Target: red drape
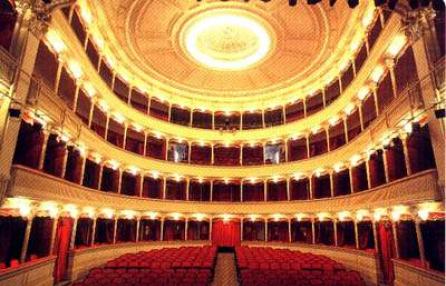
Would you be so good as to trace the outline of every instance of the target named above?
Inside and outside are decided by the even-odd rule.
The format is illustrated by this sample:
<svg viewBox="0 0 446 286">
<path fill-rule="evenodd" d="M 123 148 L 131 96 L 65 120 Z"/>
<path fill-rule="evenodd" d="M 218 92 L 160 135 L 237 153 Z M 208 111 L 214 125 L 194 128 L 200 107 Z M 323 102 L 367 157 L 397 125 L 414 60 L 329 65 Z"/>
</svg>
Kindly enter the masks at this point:
<svg viewBox="0 0 446 286">
<path fill-rule="evenodd" d="M 388 285 L 393 285 L 394 277 L 394 271 L 393 266 L 392 259 L 395 255 L 395 246 L 392 231 L 392 227 L 390 222 L 386 221 L 387 222 L 382 222 L 378 224 L 379 249 L 380 253 L 379 254 L 380 261 L 383 272 L 384 278 Z"/>
<path fill-rule="evenodd" d="M 56 283 L 61 281 L 65 279 L 67 269 L 68 261 L 68 255 L 70 243 L 71 235 L 73 224 L 73 218 L 60 218 L 58 222 L 55 249 L 55 253 L 57 256 L 53 276 L 54 274 L 54 282 Z"/>
<path fill-rule="evenodd" d="M 217 246 L 221 246 L 232 247 L 240 245 L 240 221 L 236 220 L 225 221 L 221 220 L 217 220 L 213 222 L 212 229 L 212 239 L 213 245 Z"/>
</svg>

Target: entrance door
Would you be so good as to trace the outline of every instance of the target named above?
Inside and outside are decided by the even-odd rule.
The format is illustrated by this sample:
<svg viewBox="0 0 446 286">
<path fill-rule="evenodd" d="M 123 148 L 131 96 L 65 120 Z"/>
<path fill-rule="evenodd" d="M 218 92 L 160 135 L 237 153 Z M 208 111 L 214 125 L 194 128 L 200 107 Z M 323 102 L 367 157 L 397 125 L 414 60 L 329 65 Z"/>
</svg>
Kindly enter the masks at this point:
<svg viewBox="0 0 446 286">
<path fill-rule="evenodd" d="M 218 219 L 213 221 L 212 228 L 212 237 L 213 245 L 220 247 L 232 247 L 240 245 L 241 240 L 240 235 L 240 220 L 228 220 L 226 221 Z"/>
<path fill-rule="evenodd" d="M 68 256 L 70 244 L 71 235 L 73 226 L 73 218 L 60 218 L 58 222 L 56 237 L 54 252 L 55 255 L 57 255 L 54 272 L 53 274 L 54 278 L 54 282 L 57 283 L 66 279 L 67 270 L 68 264 Z"/>
<path fill-rule="evenodd" d="M 393 236 L 392 225 L 390 221 L 380 221 L 377 226 L 379 245 L 379 256 L 381 267 L 383 273 L 384 279 L 387 285 L 393 285 L 394 279 L 394 271 L 392 259 L 395 257 L 395 246 Z"/>
</svg>

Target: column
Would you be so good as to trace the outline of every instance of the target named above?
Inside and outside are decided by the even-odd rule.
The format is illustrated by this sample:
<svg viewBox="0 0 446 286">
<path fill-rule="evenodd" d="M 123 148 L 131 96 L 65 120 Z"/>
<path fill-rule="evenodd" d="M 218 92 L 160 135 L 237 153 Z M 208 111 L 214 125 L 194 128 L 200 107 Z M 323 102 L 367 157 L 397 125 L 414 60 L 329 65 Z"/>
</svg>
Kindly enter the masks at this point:
<svg viewBox="0 0 446 286">
<path fill-rule="evenodd" d="M 188 157 L 187 161 L 190 165 L 191 161 L 191 157 L 192 147 L 192 143 L 190 140 L 188 143 Z"/>
<path fill-rule="evenodd" d="M 243 216 L 240 220 L 240 241 L 243 241 L 243 224 L 244 220 Z"/>
<path fill-rule="evenodd" d="M 88 128 L 91 129 L 93 118 L 94 113 L 94 109 L 96 102 L 96 98 L 92 98 L 91 100 L 91 104 L 88 117 Z"/>
<path fill-rule="evenodd" d="M 349 173 L 350 187 L 351 193 L 355 193 L 354 181 L 353 177 L 354 173 L 353 171 L 353 167 L 351 164 L 349 167 Z"/>
<path fill-rule="evenodd" d="M 293 219 L 289 218 L 288 221 L 288 229 L 289 243 L 293 242 L 292 241 L 292 237 L 291 224 L 291 220 Z"/>
<path fill-rule="evenodd" d="M 214 144 L 211 144 L 211 165 L 214 165 Z"/>
<path fill-rule="evenodd" d="M 147 103 L 147 112 L 146 112 L 149 116 L 150 113 L 151 101 L 152 97 L 149 95 Z"/>
<path fill-rule="evenodd" d="M 63 159 L 62 164 L 61 178 L 65 178 L 66 171 L 67 167 L 67 161 L 69 153 L 67 147 L 66 143 L 65 145 L 65 150 Z"/>
<path fill-rule="evenodd" d="M 383 161 L 385 173 L 386 184 L 387 183 L 391 180 L 389 180 L 389 175 L 387 159 L 387 150 L 385 149 L 383 149 Z"/>
<path fill-rule="evenodd" d="M 243 111 L 241 111 L 239 112 L 240 116 L 240 126 L 239 130 L 242 130 L 243 128 Z"/>
<path fill-rule="evenodd" d="M 423 266 L 427 266 L 426 259 L 424 244 L 423 238 L 421 230 L 421 225 L 422 221 L 419 220 L 421 219 L 416 219 L 415 222 L 416 233 L 418 246 L 420 256 L 420 260 L 421 260 Z"/>
<path fill-rule="evenodd" d="M 80 157 L 82 161 L 81 162 L 80 178 L 78 183 L 81 185 L 83 184 L 84 176 L 85 175 L 86 161 L 87 160 L 86 156 L 82 156 L 82 154 Z"/>
<path fill-rule="evenodd" d="M 421 90 L 422 101 L 427 105 L 439 101 L 439 91 L 434 76 L 427 77 L 427 75 L 432 74 L 432 63 L 436 56 L 432 54 L 433 47 L 438 47 L 438 44 L 433 39 L 429 39 L 428 34 L 425 34 L 423 38 L 414 37 L 411 39 L 412 43 L 412 47 L 416 64 L 416 71 L 419 79 L 424 79 L 423 87 Z M 438 120 L 435 118 L 434 109 L 427 110 L 428 116 L 428 125 L 437 168 L 439 190 L 443 190 L 445 186 L 445 158 L 444 154 L 445 120 Z"/>
<path fill-rule="evenodd" d="M 309 177 L 309 192 L 310 198 L 308 199 L 312 200 L 314 198 L 313 189 L 313 176 L 315 175 L 311 174 Z"/>
<path fill-rule="evenodd" d="M 312 244 L 316 244 L 316 234 L 315 223 L 315 219 L 313 218 L 311 218 L 311 222 L 312 238 Z"/>
<path fill-rule="evenodd" d="M 333 198 L 335 196 L 334 189 L 334 174 L 333 170 L 329 170 L 330 182 L 330 187 L 331 197 Z"/>
<path fill-rule="evenodd" d="M 97 219 L 95 216 L 92 220 L 93 220 L 92 229 L 91 245 L 92 247 L 95 243 L 96 233 L 96 229 Z"/>
<path fill-rule="evenodd" d="M 143 197 L 144 181 L 144 172 L 141 172 L 140 175 L 139 186 L 139 190 L 138 195 L 139 197 Z"/>
<path fill-rule="evenodd" d="M 396 98 L 397 96 L 397 89 L 395 71 L 395 63 L 394 59 L 391 59 L 389 58 L 385 60 L 385 63 L 387 67 L 389 70 L 392 85 L 392 89 L 393 97 Z"/>
<path fill-rule="evenodd" d="M 287 200 L 289 201 L 291 200 L 290 189 L 290 178 L 286 178 L 286 184 Z"/>
<path fill-rule="evenodd" d="M 355 239 L 355 243 L 356 249 L 359 249 L 359 240 L 358 225 L 358 221 L 355 220 L 353 221 L 354 225 Z"/>
<path fill-rule="evenodd" d="M 345 140 L 346 144 L 349 142 L 348 130 L 347 121 L 347 117 L 348 116 L 344 115 L 342 117 L 344 129 Z"/>
<path fill-rule="evenodd" d="M 31 229 L 33 218 L 33 216 L 29 216 L 27 219 L 25 231 L 24 238 L 21 251 L 20 258 L 20 263 L 24 263 L 25 262 L 28 249 L 29 242 Z"/>
<path fill-rule="evenodd" d="M 172 121 L 171 120 L 172 114 L 172 105 L 173 104 L 169 103 L 168 110 L 168 122 Z"/>
<path fill-rule="evenodd" d="M 306 141 L 307 157 L 308 158 L 310 158 L 310 147 L 309 134 L 307 134 L 305 135 Z"/>
<path fill-rule="evenodd" d="M 101 162 L 99 165 L 99 173 L 98 184 L 97 189 L 100 190 L 101 190 L 102 180 L 103 174 L 103 170 L 105 163 L 106 162 Z"/>
<path fill-rule="evenodd" d="M 267 195 L 268 191 L 267 192 L 268 184 L 267 180 L 265 180 L 263 181 L 264 187 L 264 201 L 267 201 L 268 199 Z"/>
<path fill-rule="evenodd" d="M 118 221 L 118 217 L 115 216 L 114 221 L 113 237 L 113 244 L 116 244 L 117 240 L 117 229 Z"/>
<path fill-rule="evenodd" d="M 265 120 L 265 110 L 263 109 L 261 110 L 262 118 L 262 127 L 265 128 L 266 127 Z"/>
<path fill-rule="evenodd" d="M 0 122 L 2 122 L 0 129 L 0 162 L 2 162 L 0 169 L 0 205 L 6 195 L 7 189 L 9 184 L 11 167 L 21 122 L 21 118 L 14 118 L 9 115 L 9 108 L 21 110 L 25 103 L 28 96 L 31 83 L 31 79 L 29 75 L 33 72 L 35 61 L 40 39 L 43 35 L 48 24 L 46 22 L 38 20 L 32 13 L 31 9 L 27 8 L 19 11 L 10 51 L 14 58 L 19 60 L 15 62 L 20 64 L 15 70 L 16 72 L 14 78 L 11 70 L 11 87 L 9 91 L 14 100 L 7 97 L 2 98 L 3 102 L 0 107 Z"/>
<path fill-rule="evenodd" d="M 72 250 L 75 248 L 75 244 L 77 228 L 78 219 L 77 217 L 73 219 L 73 225 L 71 234 L 70 243 L 69 249 Z"/>
<path fill-rule="evenodd" d="M 189 240 L 188 239 L 188 225 L 189 221 L 187 216 L 185 219 L 185 234 L 184 238 L 185 236 L 185 241 Z"/>
<path fill-rule="evenodd" d="M 266 217 L 265 222 L 264 234 L 265 236 L 265 242 L 269 241 L 268 240 L 268 220 Z"/>
<path fill-rule="evenodd" d="M 44 166 L 44 164 L 46 152 L 49 136 L 49 132 L 45 130 L 43 130 L 43 133 L 44 137 L 42 146 L 39 159 L 39 163 L 38 168 L 39 170 L 43 170 Z"/>
<path fill-rule="evenodd" d="M 380 114 L 379 109 L 379 101 L 378 97 L 377 92 L 378 87 L 376 83 L 375 83 L 371 86 L 373 97 L 374 97 L 375 109 L 377 116 L 381 115 Z"/>
<path fill-rule="evenodd" d="M 399 259 L 400 257 L 399 250 L 399 246 L 397 230 L 398 229 L 397 222 L 393 221 L 392 222 L 392 229 L 394 240 L 395 246 L 395 250 L 396 258 Z"/>
<path fill-rule="evenodd" d="M 363 103 L 362 100 L 359 104 L 358 108 L 359 118 L 360 116 L 360 121 L 361 131 L 364 130 L 364 123 L 363 116 L 362 107 Z"/>
<path fill-rule="evenodd" d="M 243 196 L 243 184 L 244 186 L 243 181 L 242 179 L 240 182 L 240 201 L 242 202 L 244 201 Z"/>
<path fill-rule="evenodd" d="M 372 225 L 373 235 L 374 243 L 375 253 L 378 253 L 379 252 L 378 241 L 377 226 L 377 222 L 373 221 L 371 221 Z"/>
<path fill-rule="evenodd" d="M 370 156 L 367 156 L 367 159 L 365 163 L 366 163 L 366 171 L 368 187 L 369 190 L 372 189 L 371 182 L 370 165 L 369 167 L 370 160 Z"/>
<path fill-rule="evenodd" d="M 212 111 L 212 130 L 216 129 L 215 128 L 215 113 L 216 112 Z"/>
<path fill-rule="evenodd" d="M 165 176 L 163 179 L 163 186 L 162 199 L 165 200 L 166 198 L 166 186 L 167 188 L 166 184 L 167 186 L 166 182 L 167 180 Z"/>
<path fill-rule="evenodd" d="M 108 133 L 110 118 L 110 114 L 107 114 L 106 118 L 105 133 L 104 138 L 106 141 L 108 137 Z"/>
<path fill-rule="evenodd" d="M 166 143 L 166 147 L 164 156 L 164 160 L 166 160 L 167 162 L 168 158 L 170 138 L 165 137 L 167 138 L 165 138 Z"/>
<path fill-rule="evenodd" d="M 241 144 L 240 147 L 240 152 L 239 161 L 239 165 L 243 165 L 243 146 L 245 145 Z"/>
<path fill-rule="evenodd" d="M 77 106 L 79 94 L 80 87 L 79 84 L 76 84 L 76 88 L 73 102 L 73 106 L 71 108 L 72 111 L 75 112 L 77 108 Z"/>
<path fill-rule="evenodd" d="M 186 200 L 189 201 L 190 187 L 190 178 L 186 178 Z"/>
<path fill-rule="evenodd" d="M 334 243 L 337 248 L 338 245 L 338 240 L 337 225 L 337 219 L 333 219 L 334 235 Z"/>
<path fill-rule="evenodd" d="M 129 125 L 126 121 L 124 124 L 124 129 L 123 144 L 122 146 L 124 146 L 121 148 L 126 149 L 126 142 L 127 140 L 128 126 Z"/>
<path fill-rule="evenodd" d="M 164 239 L 164 224 L 165 218 L 163 217 L 161 217 L 160 230 L 160 240 L 163 241 Z"/>
<path fill-rule="evenodd" d="M 54 217 L 56 218 L 53 218 L 52 232 L 51 233 L 50 248 L 49 255 L 53 255 L 55 246 L 55 244 L 57 229 L 58 221 L 59 217 Z"/>
<path fill-rule="evenodd" d="M 193 109 L 191 109 L 190 112 L 190 117 L 189 126 L 191 127 L 193 124 Z"/>
<path fill-rule="evenodd" d="M 330 148 L 330 141 L 329 130 L 328 126 L 324 126 L 323 128 L 325 132 L 326 137 L 327 147 L 328 152 L 331 151 Z"/>
<path fill-rule="evenodd" d="M 112 71 L 112 80 L 111 85 L 110 87 L 113 92 L 114 90 L 114 88 L 117 74 L 116 71 Z"/>
<path fill-rule="evenodd" d="M 131 102 L 132 96 L 132 91 L 135 87 L 130 83 L 127 84 L 129 85 L 127 97 L 128 101 L 127 99 L 127 104 L 131 106 L 132 100 Z"/>
<path fill-rule="evenodd" d="M 305 119 L 307 116 L 307 110 L 306 103 L 306 99 L 304 99 L 302 100 L 303 104 L 304 116 Z"/>
<path fill-rule="evenodd" d="M 285 158 L 285 162 L 289 162 L 289 158 L 288 141 L 289 139 L 288 138 L 284 140 L 284 144 Z"/>
<path fill-rule="evenodd" d="M 124 170 L 119 168 L 117 169 L 118 173 L 118 188 L 117 193 L 120 194 L 121 194 L 122 188 L 122 179 Z"/>
<path fill-rule="evenodd" d="M 144 143 L 143 152 L 143 156 L 146 157 L 147 155 L 147 145 L 148 137 L 148 133 L 145 129 L 144 131 Z"/>
<path fill-rule="evenodd" d="M 410 160 L 410 156 L 407 144 L 409 138 L 407 134 L 400 136 L 402 142 L 404 155 L 405 163 L 408 177 L 409 176 L 413 173 L 412 172 Z"/>
<path fill-rule="evenodd" d="M 211 180 L 210 183 L 210 200 L 212 203 L 213 199 L 213 180 Z"/>
<path fill-rule="evenodd" d="M 210 217 L 209 222 L 209 240 L 212 241 L 212 229 L 213 219 L 214 218 Z"/>
</svg>

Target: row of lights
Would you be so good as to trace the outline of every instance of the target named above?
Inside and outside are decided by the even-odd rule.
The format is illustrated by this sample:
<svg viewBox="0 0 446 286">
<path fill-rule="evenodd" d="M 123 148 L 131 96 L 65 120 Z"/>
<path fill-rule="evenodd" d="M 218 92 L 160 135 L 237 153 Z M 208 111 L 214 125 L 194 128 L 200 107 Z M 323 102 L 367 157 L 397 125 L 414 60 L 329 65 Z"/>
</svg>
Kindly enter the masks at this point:
<svg viewBox="0 0 446 286">
<path fill-rule="evenodd" d="M 161 217 L 160 212 L 142 212 L 131 210 L 115 210 L 111 208 L 107 208 L 79 207 L 74 204 L 59 204 L 53 201 L 35 202 L 25 198 L 8 198 L 2 208 L 16 210 L 21 217 L 28 217 L 33 213 L 37 215 L 48 216 L 54 218 L 65 215 L 73 218 L 84 217 L 94 218 L 97 215 L 108 219 L 117 218 L 133 219 L 142 217 L 154 220 Z M 356 220 L 357 221 L 370 220 L 379 221 L 384 218 L 389 218 L 394 221 L 398 221 L 405 215 L 412 216 L 413 210 L 421 220 L 429 220 L 431 213 L 443 212 L 439 202 L 425 202 L 413 207 L 403 205 L 399 205 L 389 208 L 377 208 L 372 211 L 366 209 L 362 209 L 354 211 L 342 211 L 334 214 L 327 212 L 321 212 L 312 214 L 304 213 L 297 213 L 291 217 L 299 221 L 303 221 L 312 218 L 316 218 L 320 221 L 335 219 L 342 221 Z M 166 216 L 174 220 L 179 220 L 186 217 L 192 218 L 198 221 L 202 221 L 214 217 L 222 218 L 225 221 L 240 217 L 232 214 L 210 215 L 199 213 L 194 213 L 190 215 L 175 212 L 173 213 L 167 213 Z M 254 214 L 243 216 L 253 222 L 259 220 L 266 218 L 278 221 L 290 218 L 290 216 L 278 213 L 265 216 Z"/>
<path fill-rule="evenodd" d="M 88 27 L 88 31 L 90 31 L 93 39 L 101 54 L 103 54 L 106 61 L 111 69 L 114 69 L 121 79 L 127 82 L 132 81 L 131 78 L 130 73 L 121 67 L 117 68 L 116 59 L 105 45 L 105 41 L 98 28 L 93 25 L 93 16 L 85 1 L 78 1 L 77 4 L 80 10 L 80 14 L 85 23 Z M 369 5 L 368 8 L 364 14 L 362 21 L 362 26 L 357 33 L 352 42 L 350 49 L 346 55 L 344 60 L 341 60 L 338 68 L 340 73 L 349 67 L 351 55 L 355 54 L 361 46 L 361 42 L 363 41 L 365 31 L 369 28 L 375 18 L 376 10 L 373 5 Z M 162 102 L 169 98 L 169 95 L 164 94 L 164 92 L 160 90 L 156 90 L 153 86 L 148 87 L 140 82 L 136 82 L 135 78 L 133 85 L 137 87 L 141 92 L 146 93 L 149 91 L 153 91 L 155 97 Z M 337 76 L 322 81 L 329 85 Z M 250 107 L 245 110 L 251 112 L 252 112 L 258 109 Z M 290 104 L 298 101 L 301 97 L 290 100 Z M 313 90 L 311 92 L 307 92 L 309 97 L 317 92 Z M 274 109 L 279 106 L 274 105 L 269 108 Z M 207 110 L 203 107 L 198 110 L 205 111 Z M 231 111 L 226 110 L 225 114 L 230 114 Z M 302 92 L 292 92 L 295 94 L 302 94 Z"/>
<path fill-rule="evenodd" d="M 427 8 L 431 3 L 433 9 L 439 11 L 445 11 L 445 4 L 444 0 L 407 0 L 409 6 L 413 9 L 423 8 Z M 394 10 L 398 4 L 398 0 L 374 0 L 375 6 L 383 6 L 385 3 L 389 9 Z M 359 0 L 345 0 L 350 8 L 356 8 L 359 4 Z M 307 4 L 314 5 L 319 3 L 323 0 L 306 0 Z M 288 0 L 289 5 L 293 7 L 298 4 L 298 0 Z M 329 0 L 329 4 L 331 7 L 336 4 L 337 0 Z M 260 0 L 263 2 L 269 2 L 272 0 Z M 196 0 L 200 2 L 203 0 Z"/>
<path fill-rule="evenodd" d="M 357 99 L 363 101 L 372 93 L 372 87 L 379 83 L 386 70 L 384 66 L 380 64 L 373 69 L 369 78 L 369 83 L 360 88 L 357 94 Z M 82 82 L 82 86 L 86 89 L 87 94 L 91 97 L 93 97 L 97 95 L 95 90 L 91 83 L 82 78 L 83 72 L 79 64 L 73 60 L 69 60 L 67 66 L 70 72 L 77 81 Z M 407 37 L 403 34 L 398 34 L 390 44 L 386 52 L 387 56 L 394 59 L 403 49 L 407 43 Z M 59 55 L 65 49 L 65 45 L 60 38 L 55 30 L 50 30 L 46 36 L 50 45 Z M 342 117 L 350 115 L 356 110 L 357 105 L 351 101 L 344 109 L 341 113 L 327 120 L 328 126 L 334 126 L 340 121 Z M 99 100 L 98 103 L 99 108 L 106 113 L 110 111 L 111 117 L 117 122 L 122 124 L 128 120 L 121 114 L 117 112 L 111 112 L 109 106 L 105 100 Z M 310 132 L 314 134 L 318 133 L 323 128 L 321 124 L 310 128 Z M 131 123 L 129 126 L 138 132 L 142 131 L 143 127 L 136 123 Z M 303 133 L 289 135 L 290 140 L 295 140 L 301 138 L 306 135 Z M 159 139 L 165 136 L 165 135 L 157 131 L 152 134 Z M 228 140 L 221 143 L 227 147 L 234 143 Z M 247 144 L 252 147 L 258 145 L 258 142 L 251 141 Z M 176 138 L 174 139 L 180 143 L 187 139 L 181 138 Z M 202 146 L 207 145 L 207 143 L 201 140 L 197 142 Z M 268 140 L 273 144 L 280 139 Z"/>
<path fill-rule="evenodd" d="M 355 167 L 375 153 L 379 149 L 389 146 L 394 138 L 401 136 L 407 136 L 413 131 L 412 124 L 424 120 L 424 112 L 414 117 L 407 117 L 401 121 L 397 129 L 386 133 L 381 138 L 376 146 L 371 146 L 364 152 L 353 155 L 348 161 L 342 161 L 335 164 L 330 168 L 318 168 L 309 173 L 315 175 L 316 177 L 320 177 L 329 171 L 330 169 L 337 173 L 349 167 L 349 165 Z M 92 160 L 97 164 L 104 162 L 106 166 L 116 171 L 122 164 L 118 161 L 114 159 L 107 159 L 96 151 L 87 152 L 87 147 L 82 142 L 73 142 L 75 147 L 81 156 L 90 158 Z M 124 166 L 123 170 L 135 176 L 139 173 L 142 174 L 148 174 L 155 179 L 157 179 L 161 176 L 160 172 L 155 170 L 149 171 L 145 171 L 133 165 Z M 45 127 L 48 123 L 49 118 L 40 111 L 28 112 L 25 117 L 31 124 L 35 120 Z M 55 130 L 58 135 L 59 140 L 69 143 L 70 141 L 70 137 L 69 133 L 65 131 Z M 296 180 L 300 180 L 308 176 L 308 173 L 298 172 L 292 174 L 292 177 Z M 165 177 L 170 177 L 178 182 L 183 180 L 185 177 L 179 174 L 165 175 Z M 274 175 L 269 179 L 275 183 L 276 183 L 285 179 L 286 176 Z M 254 184 L 260 179 L 256 177 L 250 177 L 243 179 L 253 184 Z M 223 178 L 224 184 L 228 184 L 234 179 L 228 178 Z M 204 183 L 204 178 L 197 178 L 199 183 Z"/>
</svg>

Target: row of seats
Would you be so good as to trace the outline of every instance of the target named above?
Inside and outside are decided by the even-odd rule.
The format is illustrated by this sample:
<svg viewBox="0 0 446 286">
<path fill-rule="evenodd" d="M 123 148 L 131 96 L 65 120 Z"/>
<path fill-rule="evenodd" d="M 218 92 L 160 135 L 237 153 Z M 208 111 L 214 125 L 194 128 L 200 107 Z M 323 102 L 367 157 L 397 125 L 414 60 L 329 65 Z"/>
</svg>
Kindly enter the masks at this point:
<svg viewBox="0 0 446 286">
<path fill-rule="evenodd" d="M 194 247 L 166 248 L 130 254 L 126 254 L 108 262 L 104 267 L 92 269 L 84 280 L 73 285 L 76 286 L 109 286 L 156 285 L 177 286 L 181 285 L 190 286 L 206 286 L 211 284 L 217 251 L 216 247 L 205 246 L 203 247 Z"/>
<path fill-rule="evenodd" d="M 193 247 L 169 248 L 153 250 L 146 252 L 140 252 L 133 254 L 127 254 L 110 261 L 106 263 L 105 268 L 143 268 L 158 269 L 181 268 L 197 268 L 212 269 L 214 264 L 217 250 L 216 247 L 206 246 L 204 247 Z"/>
<path fill-rule="evenodd" d="M 135 285 L 142 286 L 162 285 L 171 286 L 177 286 L 181 285 L 190 286 L 205 286 L 209 285 L 212 278 L 212 272 L 206 269 L 165 269 L 124 269 L 112 268 L 108 269 L 102 268 L 96 268 L 91 270 L 88 276 L 81 282 L 75 283 L 74 286 L 131 286 Z"/>
<path fill-rule="evenodd" d="M 278 249 L 254 247 L 236 247 L 236 258 L 238 270 L 238 275 L 242 286 L 263 285 L 282 285 L 313 286 L 321 285 L 338 286 L 360 286 L 365 285 L 358 272 L 346 270 L 343 265 L 327 257 L 298 251 L 293 251 L 286 249 Z"/>
</svg>

